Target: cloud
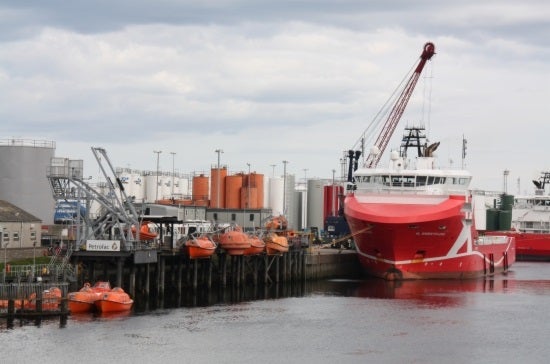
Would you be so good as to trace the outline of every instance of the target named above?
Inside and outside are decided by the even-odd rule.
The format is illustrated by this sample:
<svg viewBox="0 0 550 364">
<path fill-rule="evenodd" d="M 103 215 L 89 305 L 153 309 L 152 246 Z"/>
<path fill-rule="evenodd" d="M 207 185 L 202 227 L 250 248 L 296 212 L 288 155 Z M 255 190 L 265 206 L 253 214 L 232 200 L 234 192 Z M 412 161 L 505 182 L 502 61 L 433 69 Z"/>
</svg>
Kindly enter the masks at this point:
<svg viewBox="0 0 550 364">
<path fill-rule="evenodd" d="M 170 151 L 176 152 L 175 163 L 179 171 L 209 170 L 216 158 L 215 149 L 224 148 L 223 162 L 236 171 L 251 163 L 255 170 L 271 175 L 271 165 L 289 159 L 289 170 L 299 176 L 305 168 L 309 177 L 332 177 L 332 169 L 340 170 L 341 153 L 351 147 L 408 71 L 415 65 L 426 40 L 435 42 L 437 54 L 423 75 L 400 123 L 422 122 L 430 126 L 430 138 L 448 141 L 439 151 L 444 164 L 459 164 L 462 135 L 469 139 L 468 164 L 479 187 L 500 188 L 501 169 L 509 168 L 513 179 L 543 165 L 546 106 L 549 51 L 547 36 L 549 5 L 538 1 L 523 2 L 464 1 L 452 3 L 428 1 L 411 2 L 395 1 L 314 1 L 292 2 L 219 1 L 195 2 L 176 1 L 54 2 L 5 2 L 0 8 L 3 31 L 0 52 L 0 88 L 4 91 L 0 107 L 1 135 L 56 140 L 58 155 L 85 159 L 87 168 L 96 168 L 89 147 L 104 146 L 119 166 L 146 169 L 156 168 L 154 150 L 162 149 L 161 167 L 171 169 Z M 398 147 L 402 129 L 399 125 L 388 147 Z"/>
</svg>

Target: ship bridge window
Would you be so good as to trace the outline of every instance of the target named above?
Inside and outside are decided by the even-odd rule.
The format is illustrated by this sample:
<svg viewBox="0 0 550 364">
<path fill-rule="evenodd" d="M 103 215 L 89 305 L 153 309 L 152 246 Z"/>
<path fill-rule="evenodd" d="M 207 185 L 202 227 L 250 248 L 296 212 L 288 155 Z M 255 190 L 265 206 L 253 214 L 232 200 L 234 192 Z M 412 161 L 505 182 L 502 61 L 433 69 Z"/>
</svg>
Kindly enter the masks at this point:
<svg viewBox="0 0 550 364">
<path fill-rule="evenodd" d="M 428 185 L 445 184 L 446 180 L 446 177 L 438 177 L 430 176 L 429 178 L 428 176 L 427 183 Z"/>
<path fill-rule="evenodd" d="M 375 184 L 379 184 L 389 186 L 390 184 L 390 177 L 387 175 L 383 175 L 378 176 L 373 176 L 373 178 L 372 182 Z"/>
<path fill-rule="evenodd" d="M 415 183 L 415 176 L 392 176 L 392 186 L 397 187 L 402 187 L 400 186 L 407 187 L 414 187 Z"/>
<path fill-rule="evenodd" d="M 366 183 L 370 183 L 371 181 L 371 176 L 355 176 L 354 179 L 357 182 Z"/>
<path fill-rule="evenodd" d="M 459 185 L 467 185 L 468 181 L 468 178 L 462 178 L 452 177 L 454 178 L 449 178 L 449 182 L 452 184 Z"/>
<path fill-rule="evenodd" d="M 426 185 L 427 177 L 428 176 L 417 176 L 416 179 L 416 186 L 424 186 Z"/>
</svg>

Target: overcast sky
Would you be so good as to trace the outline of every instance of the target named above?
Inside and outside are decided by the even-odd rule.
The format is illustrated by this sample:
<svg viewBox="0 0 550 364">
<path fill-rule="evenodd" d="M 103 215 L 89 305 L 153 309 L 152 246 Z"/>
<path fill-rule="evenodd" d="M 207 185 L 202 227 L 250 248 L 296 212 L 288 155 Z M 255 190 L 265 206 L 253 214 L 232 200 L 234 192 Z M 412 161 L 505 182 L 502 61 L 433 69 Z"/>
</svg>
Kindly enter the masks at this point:
<svg viewBox="0 0 550 364">
<path fill-rule="evenodd" d="M 85 174 L 97 174 L 98 169 L 90 147 L 105 147 L 113 165 L 141 170 L 156 170 L 156 150 L 160 150 L 160 170 L 181 172 L 208 171 L 217 163 L 216 149 L 222 149 L 221 162 L 232 172 L 252 170 L 267 176 L 283 174 L 283 160 L 288 160 L 287 171 L 300 178 L 332 178 L 334 168 L 338 177 L 342 153 L 351 147 L 419 58 L 425 42 L 434 42 L 437 53 L 426 68 L 388 148 L 397 148 L 405 125 L 423 122 L 429 130 L 430 140 L 442 142 L 437 152 L 441 167 L 460 167 L 462 136 L 469 140 L 465 165 L 474 175 L 472 187 L 502 191 L 504 170 L 509 169 L 508 192 L 518 193 L 518 184 L 522 193 L 532 191 L 531 180 L 550 167 L 550 4 L 547 0 L 401 1 L 375 0 L 229 1 L 135 0 L 113 1 L 15 1 L 0 1 L 0 117 L 0 139 L 18 138 L 56 141 L 56 156 L 85 160 Z"/>
</svg>

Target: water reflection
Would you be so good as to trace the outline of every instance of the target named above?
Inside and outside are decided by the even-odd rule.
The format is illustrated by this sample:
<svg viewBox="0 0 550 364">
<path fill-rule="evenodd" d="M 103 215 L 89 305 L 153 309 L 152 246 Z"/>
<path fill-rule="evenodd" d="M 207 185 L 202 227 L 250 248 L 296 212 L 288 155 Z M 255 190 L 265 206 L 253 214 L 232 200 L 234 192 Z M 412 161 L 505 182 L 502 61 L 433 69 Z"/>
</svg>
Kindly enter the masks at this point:
<svg viewBox="0 0 550 364">
<path fill-rule="evenodd" d="M 508 279 L 483 279 L 461 280 L 432 280 L 410 281 L 387 281 L 376 279 L 370 279 L 362 282 L 357 286 L 354 296 L 368 298 L 416 300 L 426 304 L 440 307 L 445 306 L 459 306 L 466 304 L 467 296 L 463 293 L 479 293 L 494 292 L 503 293 L 507 292 L 509 284 Z"/>
</svg>

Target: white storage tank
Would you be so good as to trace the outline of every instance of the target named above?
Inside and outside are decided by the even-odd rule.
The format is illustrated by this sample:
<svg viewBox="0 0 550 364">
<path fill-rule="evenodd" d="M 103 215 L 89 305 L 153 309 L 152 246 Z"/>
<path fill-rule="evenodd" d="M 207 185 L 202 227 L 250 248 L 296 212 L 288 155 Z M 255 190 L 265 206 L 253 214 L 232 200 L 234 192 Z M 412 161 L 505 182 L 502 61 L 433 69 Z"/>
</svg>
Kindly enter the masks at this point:
<svg viewBox="0 0 550 364">
<path fill-rule="evenodd" d="M 146 190 L 145 198 L 146 202 L 151 203 L 155 202 L 156 198 L 161 199 L 162 195 L 161 191 L 160 184 L 162 180 L 160 175 L 158 176 L 154 174 L 149 174 L 145 176 L 145 192 Z"/>
<path fill-rule="evenodd" d="M 180 177 L 179 182 L 179 188 L 181 196 L 185 197 L 189 197 L 191 194 L 190 188 L 189 187 L 189 183 L 190 179 L 186 177 Z"/>
<path fill-rule="evenodd" d="M 322 229 L 324 225 L 323 219 L 324 205 L 324 182 L 319 179 L 309 179 L 307 183 L 307 218 L 306 227 L 317 227 L 320 229 Z"/>
<path fill-rule="evenodd" d="M 272 215 L 277 216 L 283 214 L 283 208 L 284 186 L 284 179 L 281 177 L 271 177 L 269 179 L 268 198 L 268 202 L 266 206 L 272 209 Z"/>
<path fill-rule="evenodd" d="M 133 171 L 131 175 L 131 183 L 130 181 L 131 186 L 132 196 L 134 196 L 136 202 L 143 202 L 145 194 L 145 189 L 144 176 L 138 171 Z"/>
<path fill-rule="evenodd" d="M 55 142 L 51 141 L 19 139 L 5 139 L 0 141 L 0 199 L 7 201 L 37 217 L 45 224 L 53 224 L 55 204 L 47 174 L 51 161 L 55 154 Z"/>
</svg>

